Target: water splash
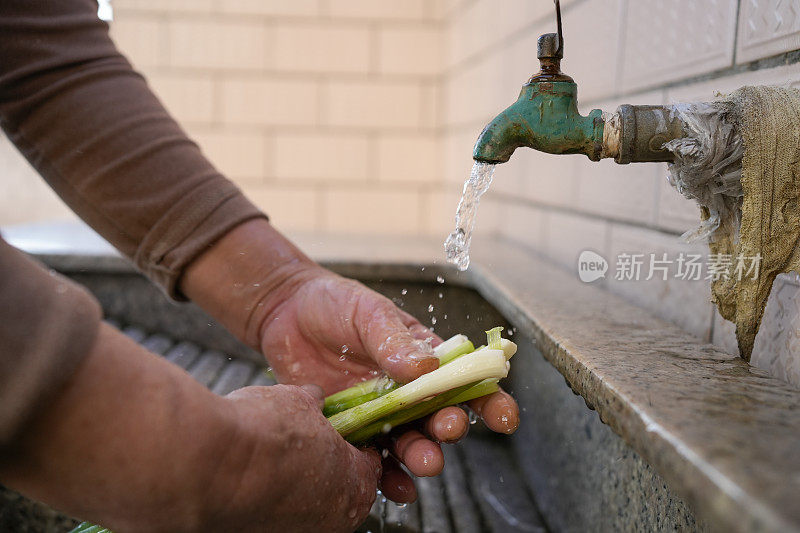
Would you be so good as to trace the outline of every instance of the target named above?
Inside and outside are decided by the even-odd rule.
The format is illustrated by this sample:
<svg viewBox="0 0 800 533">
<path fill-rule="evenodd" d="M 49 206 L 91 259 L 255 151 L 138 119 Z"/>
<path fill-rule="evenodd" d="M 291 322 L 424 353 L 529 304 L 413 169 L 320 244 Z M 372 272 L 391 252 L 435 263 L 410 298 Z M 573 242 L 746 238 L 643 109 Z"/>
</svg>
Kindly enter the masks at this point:
<svg viewBox="0 0 800 533">
<path fill-rule="evenodd" d="M 464 184 L 462 196 L 458 205 L 456 216 L 456 230 L 449 235 L 444 244 L 447 262 L 455 264 L 460 271 L 466 271 L 470 264 L 469 252 L 470 244 L 476 219 L 477 210 L 481 196 L 488 190 L 494 173 L 495 165 L 476 161 L 469 177 Z"/>
</svg>

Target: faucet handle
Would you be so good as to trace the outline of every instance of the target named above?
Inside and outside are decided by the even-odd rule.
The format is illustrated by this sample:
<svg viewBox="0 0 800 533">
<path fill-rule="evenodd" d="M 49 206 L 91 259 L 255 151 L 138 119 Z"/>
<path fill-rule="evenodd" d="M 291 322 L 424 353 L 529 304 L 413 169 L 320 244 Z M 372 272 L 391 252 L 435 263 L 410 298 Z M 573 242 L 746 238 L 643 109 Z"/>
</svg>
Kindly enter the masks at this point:
<svg viewBox="0 0 800 533">
<path fill-rule="evenodd" d="M 563 50 L 557 33 L 547 33 L 542 35 L 538 38 L 537 45 L 537 59 L 557 59 L 559 60 L 563 58 Z"/>
</svg>

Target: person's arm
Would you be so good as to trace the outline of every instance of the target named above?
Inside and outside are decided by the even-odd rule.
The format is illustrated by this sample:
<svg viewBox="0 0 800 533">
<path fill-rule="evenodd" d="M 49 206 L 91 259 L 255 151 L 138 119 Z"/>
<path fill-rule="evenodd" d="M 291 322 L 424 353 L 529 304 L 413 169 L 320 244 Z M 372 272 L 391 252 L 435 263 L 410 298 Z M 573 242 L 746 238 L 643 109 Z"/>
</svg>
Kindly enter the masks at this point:
<svg viewBox="0 0 800 533">
<path fill-rule="evenodd" d="M 63 389 L 51 399 L 46 409 L 22 430 L 6 453 L 0 456 L 0 481 L 72 515 L 107 526 L 115 531 L 202 531 L 271 529 L 350 531 L 366 516 L 374 497 L 380 467 L 378 453 L 359 451 L 343 441 L 322 416 L 315 398 L 297 386 L 249 387 L 224 398 L 214 395 L 183 371 L 147 351 L 111 327 L 103 324 L 89 353 Z"/>
<path fill-rule="evenodd" d="M 0 125 L 23 154 L 71 208 L 173 297 L 182 297 L 175 290 L 175 281 L 188 263 L 237 224 L 264 215 L 212 166 L 159 102 L 142 78 L 116 49 L 108 34 L 108 25 L 97 18 L 96 0 L 4 0 L 0 12 Z"/>
</svg>

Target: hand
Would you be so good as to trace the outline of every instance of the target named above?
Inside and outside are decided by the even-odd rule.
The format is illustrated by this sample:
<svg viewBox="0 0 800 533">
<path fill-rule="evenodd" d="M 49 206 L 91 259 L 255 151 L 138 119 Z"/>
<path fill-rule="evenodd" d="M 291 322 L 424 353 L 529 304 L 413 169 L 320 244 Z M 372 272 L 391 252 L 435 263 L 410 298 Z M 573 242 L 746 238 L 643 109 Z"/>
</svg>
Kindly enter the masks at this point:
<svg viewBox="0 0 800 533">
<path fill-rule="evenodd" d="M 214 486 L 210 492 L 208 517 L 202 530 L 249 530 L 258 525 L 268 530 L 353 531 L 367 516 L 375 496 L 381 469 L 380 455 L 373 450 L 359 450 L 343 440 L 322 415 L 317 398 L 299 386 L 276 385 L 271 387 L 248 387 L 233 392 L 226 397 L 238 421 L 238 432 L 218 471 L 225 482 Z"/>
<path fill-rule="evenodd" d="M 249 345 L 264 352 L 280 380 L 296 384 L 317 384 L 327 393 L 345 388 L 362 379 L 384 372 L 401 382 L 406 382 L 438 366 L 425 342 L 429 338 L 434 346 L 441 341 L 414 318 L 398 309 L 391 301 L 358 283 L 338 276 L 314 263 L 264 220 L 259 219 L 242 224 L 230 232 L 189 266 L 181 282 L 182 291 Z M 399 466 L 398 459 L 415 475 L 430 476 L 441 472 L 444 462 L 439 442 L 453 442 L 466 435 L 469 425 L 465 411 L 454 407 L 436 413 L 416 429 L 391 435 L 383 445 L 392 454 L 385 460 L 381 488 L 387 497 L 399 502 L 412 501 L 417 497 L 411 479 Z M 518 407 L 512 398 L 503 391 L 470 403 L 491 430 L 512 433 L 518 425 Z"/>
<path fill-rule="evenodd" d="M 27 424 L 13 446 L 0 453 L 0 480 L 5 484 L 76 517 L 108 527 L 114 531 L 149 531 L 153 532 L 299 530 L 350 531 L 365 518 L 374 499 L 381 459 L 374 450 L 360 451 L 344 441 L 321 414 L 316 398 L 301 388 L 286 385 L 244 388 L 224 398 L 213 394 L 184 371 L 153 354 L 109 326 L 101 325 L 95 345 L 63 389 L 50 398 L 46 409 Z"/>
<path fill-rule="evenodd" d="M 433 355 L 431 347 L 440 343 L 441 339 L 411 316 L 397 308 L 390 300 L 355 281 L 338 276 L 316 265 L 305 265 L 291 280 L 280 294 L 280 301 L 265 304 L 271 311 L 263 320 L 259 329 L 262 349 L 280 382 L 319 385 L 327 395 L 384 372 L 398 382 L 407 382 L 438 367 L 438 360 Z M 412 501 L 416 498 L 412 480 L 398 465 L 398 459 L 417 476 L 432 476 L 440 473 L 444 465 L 439 442 L 455 442 L 465 435 L 469 427 L 468 415 L 459 407 L 448 407 L 431 416 L 416 429 L 401 428 L 381 443 L 392 455 L 385 457 L 381 487 L 386 497 L 401 502 Z M 471 406 L 493 431 L 512 433 L 518 425 L 518 407 L 507 393 L 499 392 L 471 402 Z"/>
</svg>

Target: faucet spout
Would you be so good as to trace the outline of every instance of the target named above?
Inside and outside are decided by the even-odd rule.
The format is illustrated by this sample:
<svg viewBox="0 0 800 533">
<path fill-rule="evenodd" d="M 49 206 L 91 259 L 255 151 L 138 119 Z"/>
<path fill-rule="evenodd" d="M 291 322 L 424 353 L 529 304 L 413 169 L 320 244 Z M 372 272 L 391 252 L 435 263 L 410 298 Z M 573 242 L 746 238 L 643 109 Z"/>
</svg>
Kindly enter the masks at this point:
<svg viewBox="0 0 800 533">
<path fill-rule="evenodd" d="M 601 159 L 604 123 L 601 110 L 594 110 L 584 117 L 578 112 L 576 99 L 577 87 L 573 81 L 541 81 L 535 77 L 522 87 L 518 100 L 492 120 L 482 131 L 474 147 L 473 158 L 477 161 L 492 163 L 502 163 L 508 161 L 516 149 L 523 146 L 553 154 L 569 154 L 582 153 L 595 161 Z"/>
</svg>

